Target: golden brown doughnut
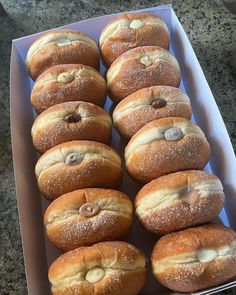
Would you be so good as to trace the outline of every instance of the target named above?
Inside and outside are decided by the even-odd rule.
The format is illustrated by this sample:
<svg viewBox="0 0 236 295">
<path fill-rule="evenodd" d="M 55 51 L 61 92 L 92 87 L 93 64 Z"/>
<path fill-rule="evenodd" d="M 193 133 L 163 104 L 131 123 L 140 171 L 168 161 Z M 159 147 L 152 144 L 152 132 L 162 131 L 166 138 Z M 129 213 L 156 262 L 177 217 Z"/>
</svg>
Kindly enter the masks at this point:
<svg viewBox="0 0 236 295">
<path fill-rule="evenodd" d="M 154 15 L 145 13 L 127 13 L 122 15 L 115 18 L 106 25 L 102 31 L 99 40 L 99 44 L 102 55 L 105 62 L 108 66 L 119 56 L 125 52 L 136 47 L 150 45 L 155 46 L 159 46 L 165 49 L 169 49 L 170 38 L 168 29 L 164 21 L 160 18 Z"/>
<path fill-rule="evenodd" d="M 151 86 L 162 85 L 178 87 L 180 82 L 180 69 L 177 60 L 166 50 L 157 46 L 142 46 L 130 50 L 124 53 L 115 60 L 107 72 L 107 86 L 109 95 L 113 101 L 117 103 L 132 93 L 140 89 Z"/>
<path fill-rule="evenodd" d="M 141 222 L 146 229 L 156 234 L 161 235 L 196 225 L 206 223 L 217 217 L 224 205 L 224 196 L 222 184 L 216 176 L 203 171 L 195 170 L 186 171 L 178 172 L 163 176 L 150 182 L 143 187 L 136 196 L 135 203 L 136 214 L 137 214 Z"/>
<path fill-rule="evenodd" d="M 200 170 L 205 166 L 209 159 L 210 153 L 210 147 L 202 130 L 196 125 L 186 119 L 178 117 L 167 117 L 150 122 L 139 130 L 131 139 L 125 149 L 125 155 L 126 167 L 130 175 L 136 180 L 140 182 L 145 183 L 163 175 L 183 170 Z"/>
<path fill-rule="evenodd" d="M 110 116 L 102 109 L 94 104 L 78 101 L 66 102 L 53 106 L 46 110 L 37 117 L 33 124 L 31 131 L 34 147 L 41 153 L 42 153 L 55 146 L 64 142 L 75 140 L 91 140 L 101 142 L 108 144 L 110 143 L 112 134 L 112 122 Z"/>
<path fill-rule="evenodd" d="M 80 64 L 68 64 L 66 65 L 58 65 L 50 68 L 41 74 L 36 81 L 32 90 L 31 97 L 31 102 L 36 112 L 39 113 L 56 104 L 71 101 L 83 101 L 90 102 L 103 107 L 106 99 L 106 83 L 104 79 L 96 70 L 91 67 Z"/>
<path fill-rule="evenodd" d="M 126 195 L 118 191 L 108 189 L 90 188 L 73 191 L 63 195 L 52 202 L 47 209 L 44 216 L 44 222 L 49 240 L 59 249 L 63 251 L 68 251 L 83 246 L 91 245 L 97 242 L 120 239 L 128 232 L 132 222 L 132 203 Z"/>
<path fill-rule="evenodd" d="M 141 251 L 132 245 L 125 242 L 113 241 L 115 242 L 102 242 L 89 247 L 81 247 L 63 254 L 52 263 L 49 269 L 49 279 L 52 285 L 52 294 L 55 295 L 113 295 L 137 295 L 145 285 L 147 273 L 146 272 L 145 258 Z"/>
<path fill-rule="evenodd" d="M 151 259 L 153 273 L 160 283 L 172 290 L 179 292 L 193 292 L 216 286 L 236 277 L 236 232 L 229 228 L 216 224 L 212 224 L 199 227 L 192 228 L 182 231 L 170 234 L 161 238 L 156 244 L 153 251 Z"/>
<path fill-rule="evenodd" d="M 72 141 L 60 144 L 52 148 L 42 155 L 36 164 L 35 171 L 40 191 L 49 199 L 54 199 L 65 193 L 73 191 L 77 189 L 95 187 L 112 188 L 116 189 L 120 186 L 122 179 L 122 174 L 121 161 L 120 157 L 114 149 L 104 144 L 92 141 L 82 141 Z"/>
<path fill-rule="evenodd" d="M 99 50 L 97 45 L 95 41 L 89 36 L 83 33 L 76 30 L 55 30 L 44 34 L 35 40 L 31 45 L 28 51 L 26 59 L 26 66 L 29 74 L 34 81 L 42 72 L 55 65 L 64 64 L 82 64 L 90 66 L 99 69 Z"/>
<path fill-rule="evenodd" d="M 113 121 L 115 126 L 118 130 L 122 137 L 126 138 L 130 138 L 142 127 L 153 120 L 158 119 L 165 117 L 182 117 L 190 120 L 192 112 L 190 101 L 188 96 L 179 89 L 174 87 L 168 86 L 151 86 L 153 87 L 144 88 L 137 91 L 131 94 L 124 99 L 118 104 L 114 110 L 113 115 Z"/>
</svg>

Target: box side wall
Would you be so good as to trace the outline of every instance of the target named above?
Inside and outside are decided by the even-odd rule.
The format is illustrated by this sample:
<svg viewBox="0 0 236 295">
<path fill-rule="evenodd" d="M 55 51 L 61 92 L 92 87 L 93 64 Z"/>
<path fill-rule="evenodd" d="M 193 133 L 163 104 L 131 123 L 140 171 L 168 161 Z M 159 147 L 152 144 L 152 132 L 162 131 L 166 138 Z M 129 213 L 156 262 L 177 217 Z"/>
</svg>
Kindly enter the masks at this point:
<svg viewBox="0 0 236 295">
<path fill-rule="evenodd" d="M 173 49 L 176 56 L 181 66 L 181 70 L 182 78 L 186 93 L 190 96 L 191 102 L 195 119 L 197 123 L 203 130 L 212 148 L 212 154 L 210 160 L 210 165 L 212 170 L 221 180 L 224 186 L 224 190 L 226 195 L 225 209 L 229 222 L 230 226 L 236 229 L 236 216 L 234 213 L 234 208 L 236 208 L 236 161 L 231 142 L 224 123 L 208 84 L 205 78 L 199 63 L 188 39 L 174 12 L 172 12 L 172 20 L 173 26 L 172 39 L 175 45 Z"/>
<path fill-rule="evenodd" d="M 41 201 L 41 197 L 37 188 L 36 180 L 34 174 L 34 167 L 36 160 L 36 154 L 32 144 L 31 135 L 29 131 L 31 128 L 33 117 L 30 101 L 30 93 L 29 80 L 23 63 L 14 45 L 12 48 L 11 61 L 10 84 L 10 97 L 11 127 L 12 148 L 14 163 L 14 170 L 18 208 L 22 241 L 26 274 L 29 293 L 35 295 L 49 294 L 49 286 L 47 276 L 47 268 L 45 247 L 42 216 Z"/>
</svg>

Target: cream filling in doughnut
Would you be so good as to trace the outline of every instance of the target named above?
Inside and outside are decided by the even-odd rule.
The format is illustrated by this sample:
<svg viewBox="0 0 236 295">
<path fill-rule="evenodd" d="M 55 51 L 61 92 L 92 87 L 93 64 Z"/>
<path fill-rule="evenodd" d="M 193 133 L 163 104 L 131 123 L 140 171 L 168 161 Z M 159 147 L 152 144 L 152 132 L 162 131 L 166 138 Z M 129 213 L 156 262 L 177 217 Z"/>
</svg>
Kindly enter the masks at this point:
<svg viewBox="0 0 236 295">
<path fill-rule="evenodd" d="M 82 34 L 78 31 L 79 32 L 65 31 L 56 31 L 56 30 L 51 32 L 51 33 L 41 37 L 34 42 L 29 49 L 27 54 L 26 63 L 28 63 L 31 57 L 40 49 L 45 46 L 52 44 L 56 44 L 59 46 L 66 45 L 70 45 L 77 41 L 83 42 L 87 44 L 92 47 L 98 52 L 98 49 L 95 41 L 83 34 Z"/>
<path fill-rule="evenodd" d="M 176 256 L 172 256 L 153 262 L 153 267 L 154 273 L 161 273 L 165 271 L 167 269 L 172 267 L 177 268 L 183 268 L 192 265 L 194 268 L 194 264 L 201 263 L 205 263 L 210 262 L 216 259 L 226 259 L 230 256 L 236 259 L 236 240 L 234 240 L 229 246 L 225 246 L 217 248 L 203 248 L 196 251 L 181 254 Z"/>
<path fill-rule="evenodd" d="M 130 28 L 133 29 L 138 29 L 142 28 L 145 24 L 144 22 L 138 19 L 136 19 L 132 20 L 132 21 L 129 25 Z"/>
<path fill-rule="evenodd" d="M 164 126 L 160 127 L 153 126 L 146 131 L 145 131 L 141 133 L 137 136 L 135 138 L 132 142 L 133 143 L 129 144 L 126 150 L 126 161 L 129 160 L 130 156 L 140 148 L 155 141 L 165 139 L 165 134 L 166 130 L 167 130 L 174 127 L 181 129 L 183 136 L 195 136 L 203 138 L 205 138 L 205 136 L 203 132 L 198 126 L 193 124 L 189 121 L 190 122 L 177 123 Z"/>
<path fill-rule="evenodd" d="M 108 25 L 106 29 L 104 29 L 100 36 L 99 43 L 101 47 L 107 39 L 115 35 L 118 31 L 124 29 L 122 28 L 128 27 L 132 29 L 138 29 L 146 25 L 155 26 L 159 26 L 163 28 L 169 34 L 168 29 L 165 23 L 159 18 L 144 18 L 136 19 L 132 20 L 127 17 L 124 19 L 119 19 Z"/>
<path fill-rule="evenodd" d="M 40 131 L 40 129 L 45 128 L 56 123 L 60 122 L 65 125 L 65 117 L 71 114 L 75 114 L 79 116 L 80 116 L 80 120 L 77 121 L 82 121 L 82 122 L 87 120 L 92 121 L 94 121 L 107 127 L 110 127 L 112 123 L 110 116 L 107 114 L 101 114 L 95 115 L 94 113 L 90 112 L 88 108 L 86 108 L 81 105 L 78 106 L 80 107 L 69 110 L 63 109 L 55 111 L 49 112 L 48 113 L 38 117 L 35 121 L 32 127 L 31 132 L 32 135 L 35 135 L 36 132 Z"/>
<path fill-rule="evenodd" d="M 80 79 L 86 80 L 86 79 L 90 80 L 92 79 L 96 80 L 96 82 L 106 86 L 106 83 L 104 78 L 95 70 L 79 65 L 77 67 L 72 65 L 70 69 L 66 69 L 66 67 L 65 66 L 65 71 L 61 73 L 55 73 L 57 72 L 50 73 L 50 72 L 39 79 L 37 81 L 34 85 L 41 86 L 47 86 L 48 84 L 55 83 L 60 83 L 67 84 L 77 80 Z M 63 75 L 64 77 L 65 75 L 70 77 L 69 82 L 63 82 L 61 78 L 59 78 Z"/>
<path fill-rule="evenodd" d="M 141 63 L 143 63 L 139 61 L 141 60 L 145 57 L 147 57 L 149 61 L 150 65 L 159 61 L 162 61 L 167 62 L 173 65 L 176 69 L 180 71 L 179 65 L 178 62 L 175 57 L 170 54 L 169 53 L 169 52 L 163 49 L 157 49 L 153 50 L 149 49 L 146 49 L 146 51 L 137 53 L 132 56 L 131 55 L 126 57 L 125 59 L 125 57 L 117 62 L 117 60 L 115 61 L 109 69 L 107 73 L 107 85 L 110 85 L 112 81 L 118 74 L 120 70 L 123 65 L 131 60 L 137 60 Z"/>
<path fill-rule="evenodd" d="M 117 110 L 118 111 L 115 110 L 113 114 L 113 119 L 116 121 L 120 120 L 121 118 L 134 112 L 144 108 L 150 108 L 151 106 L 152 101 L 157 100 L 155 99 L 161 98 L 165 100 L 166 101 L 166 105 L 183 104 L 190 104 L 190 102 L 188 96 L 184 95 L 174 96 L 176 97 L 170 97 L 166 95 L 162 95 L 161 92 L 158 96 L 154 96 L 148 101 L 144 98 L 142 102 L 142 98 L 135 100 L 137 101 L 128 102 L 122 107 Z"/>
<path fill-rule="evenodd" d="M 35 168 L 35 173 L 38 180 L 42 173 L 49 168 L 55 166 L 66 165 L 65 163 L 66 157 L 70 154 L 74 153 L 83 156 L 83 161 L 95 161 L 99 159 L 103 161 L 105 160 L 110 161 L 110 164 L 121 167 L 121 161 L 119 157 L 113 150 L 99 145 L 87 144 L 74 145 L 63 147 L 63 143 L 61 147 L 45 153 L 37 162 Z"/>
<path fill-rule="evenodd" d="M 121 215 L 130 219 L 132 215 L 132 208 L 129 201 L 124 199 L 125 200 L 123 200 L 116 198 L 108 197 L 110 198 L 102 198 L 102 196 L 97 198 L 96 202 L 93 202 L 98 205 L 101 209 L 99 213 L 104 214 L 108 213 L 117 215 Z M 75 217 L 79 220 L 77 221 L 84 220 L 83 216 L 80 215 L 80 209 L 83 205 L 79 206 L 79 205 L 75 208 L 70 208 L 58 211 L 51 212 L 48 216 L 47 220 L 46 221 L 46 226 L 51 225 L 53 225 L 58 222 L 64 221 L 69 218 L 74 217 Z"/>
<path fill-rule="evenodd" d="M 64 39 L 60 39 L 56 41 L 56 43 L 58 46 L 62 46 L 71 45 L 72 42 L 68 39 L 66 38 Z"/>
<path fill-rule="evenodd" d="M 124 276 L 129 272 L 137 272 L 142 270 L 146 267 L 142 263 L 138 261 L 138 262 L 133 264 L 133 266 L 129 264 L 129 268 L 128 269 L 119 267 L 116 267 L 116 262 L 110 263 L 110 268 L 107 264 L 106 266 L 107 263 L 101 263 L 101 265 L 95 265 L 93 268 L 93 262 L 89 263 L 91 264 L 91 268 L 86 270 L 86 266 L 82 268 L 84 268 L 84 270 L 74 270 L 74 274 L 67 275 L 65 272 L 65 275 L 53 280 L 51 280 L 52 285 L 52 289 L 60 288 L 61 287 L 65 288 L 82 283 L 94 283 L 99 280 L 99 281 L 106 277 L 110 276 L 114 277 L 119 276 Z M 98 273 L 94 277 L 94 269 L 97 268 Z M 109 263 L 109 259 L 107 259 L 108 261 Z M 90 275 L 92 275 L 92 279 L 91 277 Z"/>
<path fill-rule="evenodd" d="M 136 211 L 139 216 L 143 218 L 150 214 L 158 210 L 161 210 L 172 206 L 180 202 L 188 202 L 183 200 L 181 196 L 181 192 L 185 186 L 175 189 L 169 189 L 156 191 L 150 193 L 141 199 L 138 203 L 136 207 Z M 217 179 L 207 180 L 207 182 L 200 182 L 191 184 L 191 185 L 197 193 L 199 198 L 204 198 L 210 195 L 219 194 L 223 194 L 223 188 L 221 182 Z M 198 200 L 196 198 L 196 203 Z"/>
<path fill-rule="evenodd" d="M 89 270 L 86 274 L 85 279 L 90 283 L 95 283 L 101 280 L 105 276 L 105 272 L 102 268 L 96 267 L 94 268 Z"/>
</svg>

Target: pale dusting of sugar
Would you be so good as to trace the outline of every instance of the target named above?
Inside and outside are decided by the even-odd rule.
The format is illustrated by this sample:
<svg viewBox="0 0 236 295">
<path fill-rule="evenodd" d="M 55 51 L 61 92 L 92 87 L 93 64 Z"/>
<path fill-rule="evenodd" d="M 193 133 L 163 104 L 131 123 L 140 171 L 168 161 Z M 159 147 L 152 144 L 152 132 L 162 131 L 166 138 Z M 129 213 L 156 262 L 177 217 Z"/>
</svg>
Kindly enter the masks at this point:
<svg viewBox="0 0 236 295">
<path fill-rule="evenodd" d="M 66 219 L 65 224 L 64 221 L 60 222 L 60 231 L 59 235 L 54 237 L 54 240 L 60 241 L 60 246 L 65 247 L 69 242 L 69 244 L 74 242 L 71 241 L 75 241 L 75 245 L 78 244 L 79 246 L 92 244 L 93 243 L 103 241 L 107 239 L 112 239 L 119 238 L 123 233 L 119 223 L 119 220 L 116 215 L 109 213 L 101 211 L 99 215 L 95 216 L 95 217 L 82 220 L 78 220 L 73 216 Z M 65 226 L 63 226 L 63 222 Z"/>
<path fill-rule="evenodd" d="M 146 171 L 151 171 L 153 179 L 161 175 L 168 173 L 175 172 L 179 170 L 200 169 L 205 165 L 207 160 L 206 156 L 202 147 L 205 143 L 205 139 L 200 138 L 191 136 L 191 140 L 186 140 L 184 143 L 167 145 L 164 140 L 157 141 L 160 148 L 165 150 L 165 153 L 158 153 L 158 148 L 151 152 L 151 144 L 148 144 L 137 149 L 134 153 L 138 154 L 140 149 L 143 153 L 146 148 L 146 157 L 141 159 L 136 165 L 136 169 L 140 175 L 143 174 L 143 177 L 146 178 Z M 130 157 L 129 161 L 132 161 L 132 157 Z M 149 151 L 149 157 L 147 155 Z M 168 172 L 166 169 L 168 166 Z"/>
<path fill-rule="evenodd" d="M 87 79 L 83 77 L 83 78 L 75 80 L 68 84 L 57 83 L 58 87 L 55 88 L 55 82 L 47 83 L 46 85 L 42 85 L 39 89 L 35 88 L 35 93 L 37 90 L 36 99 L 38 105 L 39 103 L 42 109 L 46 109 L 50 106 L 55 104 L 64 102 L 69 101 L 75 101 L 79 100 L 86 101 L 95 102 L 103 97 L 104 94 L 100 91 L 95 92 L 97 93 L 96 98 L 92 95 L 94 92 L 94 88 L 100 90 L 100 86 L 95 78 L 90 77 Z M 89 93 L 89 89 L 91 89 L 91 93 Z M 83 94 L 86 92 L 86 95 Z"/>
<path fill-rule="evenodd" d="M 134 109 L 134 110 L 123 116 L 117 121 L 117 125 L 121 124 L 122 124 L 122 130 L 123 129 L 125 129 L 128 133 L 132 132 L 132 134 L 134 134 L 142 127 L 151 121 L 165 117 L 183 117 L 183 111 L 182 107 L 179 106 L 179 103 L 172 103 L 174 104 L 169 104 L 164 107 L 165 108 L 155 109 L 150 106 L 151 105 L 146 105 L 141 107 L 137 110 Z M 124 119 L 128 121 L 127 125 L 125 126 L 121 123 Z"/>
<path fill-rule="evenodd" d="M 48 149 L 58 144 L 62 143 L 66 141 L 77 140 L 93 140 L 103 142 L 105 138 L 109 138 L 109 128 L 104 127 L 98 120 L 94 121 L 96 120 L 91 121 L 84 119 L 76 123 L 71 124 L 67 123 L 62 119 L 48 124 L 41 128 L 40 141 L 40 146 Z M 95 132 L 91 132 L 92 129 Z M 87 132 L 89 129 L 89 133 Z"/>
<path fill-rule="evenodd" d="M 230 272 L 224 267 L 232 266 L 235 270 L 234 266 L 236 262 L 236 256 L 227 255 L 222 257 L 216 258 L 214 265 L 210 269 L 206 268 L 204 263 L 198 262 L 181 264 L 177 264 L 170 268 L 166 271 L 160 274 L 162 280 L 167 283 L 171 283 L 171 285 L 181 286 L 185 286 L 188 288 L 192 287 L 193 288 L 198 288 L 201 281 L 204 285 L 205 274 L 206 272 L 208 276 L 214 279 L 215 283 L 221 283 L 231 278 L 232 276 L 232 268 Z M 207 263 L 206 266 L 207 268 Z"/>
<path fill-rule="evenodd" d="M 194 285 L 194 281 L 192 281 L 188 278 L 197 278 L 201 276 L 204 273 L 205 269 L 204 264 L 197 262 L 188 264 L 175 265 L 171 270 L 171 268 L 163 274 L 160 276 L 164 276 L 163 281 L 167 282 L 171 282 L 171 285 L 186 286 L 188 289 L 193 283 Z"/>
<path fill-rule="evenodd" d="M 156 232 L 159 231 L 173 231 L 181 229 L 206 222 L 211 220 L 218 215 L 223 205 L 223 200 L 221 196 L 214 196 L 206 195 L 200 198 L 195 204 L 189 205 L 181 201 L 168 207 L 164 209 L 160 209 L 156 208 L 150 211 L 150 213 L 141 219 L 144 225 L 152 231 Z M 222 202 L 216 202 L 216 198 L 221 198 Z"/>
<path fill-rule="evenodd" d="M 168 85 L 173 86 L 178 86 L 177 71 L 178 71 L 174 65 L 167 61 L 165 62 L 156 62 L 155 65 L 142 69 L 137 70 L 139 71 L 134 71 L 132 67 L 129 66 L 129 63 L 123 65 L 122 70 L 123 71 L 120 75 L 120 79 L 116 81 L 115 87 L 120 89 L 124 91 L 125 95 L 126 96 L 142 88 L 150 86 L 166 84 L 166 80 L 168 76 Z"/>
<path fill-rule="evenodd" d="M 123 282 L 124 278 L 131 272 L 136 272 L 143 271 L 143 267 L 141 270 L 140 268 L 132 270 L 131 265 L 133 266 L 133 263 L 137 263 L 138 255 L 137 257 L 137 252 L 134 247 L 127 245 L 129 244 L 123 245 L 114 244 L 110 244 L 111 248 L 111 254 L 113 251 L 114 255 L 107 258 L 104 254 L 102 245 L 99 247 L 96 245 L 93 246 L 93 250 L 97 249 L 96 250 L 98 257 L 102 260 L 97 265 L 104 269 L 105 273 L 104 281 L 103 286 L 103 290 L 110 291 L 109 295 L 110 294 L 118 294 L 125 287 Z M 75 260 L 75 254 L 79 256 L 80 248 L 78 248 L 72 252 L 68 252 L 68 254 L 64 255 L 59 258 L 61 263 L 65 264 L 65 272 L 67 267 L 68 266 L 73 265 L 73 268 L 66 274 L 74 277 L 80 272 L 86 273 L 93 266 L 94 262 L 89 260 L 85 257 L 87 252 L 83 251 L 84 259 L 83 258 L 84 264 L 80 264 L 79 266 Z M 70 285 L 70 288 L 74 286 L 78 287 L 77 292 L 78 292 L 80 284 L 86 283 L 86 281 L 82 279 L 78 284 Z M 129 254 L 132 258 L 127 257 L 126 251 L 128 250 L 127 248 L 131 249 L 130 250 Z M 96 284 L 94 284 L 93 289 L 96 295 Z M 72 291 L 68 288 L 64 288 L 69 291 L 68 292 Z M 112 259 L 115 262 L 111 262 Z M 124 267 L 124 269 L 121 268 Z"/>
<path fill-rule="evenodd" d="M 68 170 L 65 177 L 65 173 L 61 173 L 55 166 L 47 175 L 48 178 L 44 177 L 43 182 L 44 191 L 49 195 L 55 195 L 55 190 L 59 196 L 66 192 L 81 188 L 98 186 L 107 187 L 112 186 L 114 181 L 117 181 L 112 173 L 108 173 L 108 171 L 112 171 L 110 167 L 110 170 L 106 164 L 105 166 L 105 159 L 101 157 L 99 161 L 90 161 L 89 165 L 84 166 L 77 174 L 74 173 L 70 175 Z M 107 177 L 103 177 L 102 180 L 100 178 L 96 177 L 103 168 L 105 176 L 107 172 Z"/>
</svg>

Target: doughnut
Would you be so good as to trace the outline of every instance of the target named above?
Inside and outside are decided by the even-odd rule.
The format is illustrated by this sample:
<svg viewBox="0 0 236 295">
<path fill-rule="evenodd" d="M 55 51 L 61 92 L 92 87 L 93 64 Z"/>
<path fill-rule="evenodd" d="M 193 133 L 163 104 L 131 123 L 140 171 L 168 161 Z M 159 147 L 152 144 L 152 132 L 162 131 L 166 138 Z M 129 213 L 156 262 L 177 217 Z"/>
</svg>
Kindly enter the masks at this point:
<svg viewBox="0 0 236 295">
<path fill-rule="evenodd" d="M 97 45 L 95 41 L 89 36 L 83 33 L 76 30 L 53 30 L 42 35 L 33 42 L 30 47 L 27 53 L 26 62 L 26 67 L 31 78 L 34 80 L 43 72 L 49 68 L 55 65 L 64 64 L 82 64 L 90 66 L 99 69 L 99 50 Z"/>
<path fill-rule="evenodd" d="M 113 115 L 113 121 L 115 126 L 122 137 L 129 139 L 142 127 L 153 120 L 158 119 L 165 117 L 182 117 L 190 120 L 192 112 L 190 101 L 187 95 L 177 88 L 169 86 L 153 86 L 151 87 L 143 88 L 131 94 L 124 99 L 118 104 L 114 110 Z"/>
<path fill-rule="evenodd" d="M 42 155 L 37 162 L 35 168 L 35 172 L 39 189 L 45 197 L 52 200 L 66 193 L 73 191 L 77 189 L 94 187 L 95 188 L 108 188 L 117 189 L 120 185 L 122 181 L 122 174 L 121 161 L 120 157 L 114 149 L 104 144 L 97 142 L 80 140 L 82 141 L 72 141 L 60 144 L 52 148 Z"/>
<path fill-rule="evenodd" d="M 145 285 L 146 281 L 146 269 L 145 258 L 141 251 L 132 245 L 125 242 L 114 241 L 112 242 L 101 242 L 89 247 L 81 247 L 63 254 L 56 259 L 51 265 L 49 269 L 49 279 L 52 285 L 51 289 L 53 295 L 111 295 L 137 295 Z"/>
<path fill-rule="evenodd" d="M 195 170 L 190 170 L 188 171 L 182 171 L 163 176 L 152 181 L 144 186 L 137 195 L 135 201 L 135 210 L 138 217 L 141 222 L 146 229 L 158 235 L 168 234 L 168 233 L 196 225 L 206 223 L 217 217 L 224 205 L 224 196 L 222 184 L 216 176 L 203 171 Z"/>
<path fill-rule="evenodd" d="M 186 119 L 178 117 L 169 117 L 155 120 L 142 127 L 131 139 L 125 149 L 125 155 L 126 167 L 132 178 L 141 183 L 145 183 L 167 174 L 174 172 L 185 170 L 201 170 L 208 162 L 210 155 L 210 146 L 202 130 L 190 121 Z"/>
<path fill-rule="evenodd" d="M 216 224 L 211 224 L 192 228 L 167 235 L 161 238 L 156 244 L 152 253 L 151 260 L 153 273 L 156 278 L 161 284 L 174 291 L 181 292 L 194 292 L 216 286 L 224 283 L 236 277 L 236 232 L 229 228 Z"/>
<path fill-rule="evenodd" d="M 107 71 L 107 83 L 108 93 L 111 99 L 116 103 L 117 103 L 132 93 L 140 89 L 147 87 L 159 85 L 178 87 L 180 83 L 180 70 L 179 65 L 175 57 L 173 56 L 166 50 L 157 46 L 142 46 L 129 50 L 118 57 Z"/>
<path fill-rule="evenodd" d="M 67 102 L 52 106 L 40 114 L 36 119 L 33 124 L 31 131 L 34 147 L 41 153 L 42 153 L 55 146 L 64 142 L 75 140 L 91 140 L 101 142 L 110 145 L 112 133 L 112 122 L 110 116 L 101 108 L 93 104 L 80 101 L 74 101 L 72 102 Z"/>
<path fill-rule="evenodd" d="M 49 240 L 59 249 L 65 252 L 74 249 L 78 247 L 91 245 L 98 242 L 119 239 L 126 235 L 132 223 L 132 203 L 126 195 L 118 191 L 107 189 L 89 188 L 87 189 L 81 189 L 62 195 L 51 203 L 47 209 L 44 216 L 44 223 Z"/>
<path fill-rule="evenodd" d="M 122 54 L 127 51 L 136 47 L 148 45 L 159 46 L 165 49 L 169 49 L 170 39 L 169 32 L 167 27 L 165 23 L 161 18 L 151 14 L 139 13 L 127 13 L 122 15 L 115 18 L 106 25 L 102 31 L 99 40 L 99 45 L 101 53 L 105 62 L 109 66 L 116 59 Z"/>
<path fill-rule="evenodd" d="M 56 104 L 71 101 L 83 101 L 93 103 L 103 108 L 106 98 L 106 83 L 103 77 L 93 68 L 79 64 L 68 64 L 66 65 L 58 65 L 50 68 L 41 74 L 36 81 L 33 87 L 31 95 L 31 102 L 33 107 L 38 114 L 50 107 Z"/>
</svg>

